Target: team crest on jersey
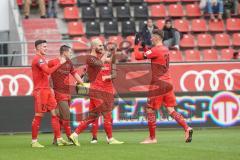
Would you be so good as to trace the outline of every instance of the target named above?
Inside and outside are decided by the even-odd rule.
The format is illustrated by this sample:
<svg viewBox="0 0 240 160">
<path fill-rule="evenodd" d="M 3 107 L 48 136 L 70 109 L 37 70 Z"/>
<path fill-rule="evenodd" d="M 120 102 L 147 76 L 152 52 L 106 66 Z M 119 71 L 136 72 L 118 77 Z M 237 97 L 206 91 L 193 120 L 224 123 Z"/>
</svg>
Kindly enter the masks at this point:
<svg viewBox="0 0 240 160">
<path fill-rule="evenodd" d="M 152 53 L 152 52 L 153 51 L 149 50 L 147 51 L 146 52 L 147 56 L 148 55 Z"/>
<path fill-rule="evenodd" d="M 39 63 L 39 65 L 43 64 L 44 62 L 41 58 L 38 63 Z"/>
</svg>

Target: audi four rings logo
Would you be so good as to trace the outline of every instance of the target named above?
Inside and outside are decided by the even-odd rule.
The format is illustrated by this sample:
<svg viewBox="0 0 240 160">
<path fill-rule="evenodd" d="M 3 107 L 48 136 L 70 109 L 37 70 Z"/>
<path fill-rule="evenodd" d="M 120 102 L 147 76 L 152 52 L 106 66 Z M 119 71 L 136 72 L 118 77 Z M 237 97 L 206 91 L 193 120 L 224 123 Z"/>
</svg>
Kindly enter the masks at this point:
<svg viewBox="0 0 240 160">
<path fill-rule="evenodd" d="M 14 96 L 18 94 L 20 84 L 18 82 L 19 79 L 23 79 L 28 82 L 29 86 L 29 88 L 26 94 L 26 95 L 30 95 L 32 93 L 33 89 L 33 84 L 32 79 L 28 76 L 23 74 L 19 74 L 14 76 L 10 75 L 4 75 L 0 76 L 0 96 L 2 96 L 5 88 L 6 87 L 3 82 L 3 80 L 8 80 L 10 81 L 8 85 L 8 89 L 10 93 L 11 96 Z"/>
<path fill-rule="evenodd" d="M 197 71 L 193 70 L 188 71 L 183 74 L 180 80 L 180 86 L 183 92 L 184 91 L 188 91 L 188 90 L 185 85 L 187 82 L 186 78 L 193 75 L 195 76 L 195 79 L 194 84 L 197 91 L 203 91 L 206 83 L 209 83 L 210 86 L 212 91 L 217 91 L 219 86 L 220 86 L 220 79 L 218 75 L 220 74 L 224 74 L 224 85 L 226 90 L 232 90 L 234 86 L 234 79 L 233 75 L 236 74 L 240 74 L 240 69 L 233 69 L 229 71 L 221 69 L 221 70 L 212 71 L 210 70 Z M 205 79 L 204 80 L 204 75 L 210 75 L 210 77 L 208 81 Z M 223 85 L 222 83 L 221 85 Z"/>
</svg>

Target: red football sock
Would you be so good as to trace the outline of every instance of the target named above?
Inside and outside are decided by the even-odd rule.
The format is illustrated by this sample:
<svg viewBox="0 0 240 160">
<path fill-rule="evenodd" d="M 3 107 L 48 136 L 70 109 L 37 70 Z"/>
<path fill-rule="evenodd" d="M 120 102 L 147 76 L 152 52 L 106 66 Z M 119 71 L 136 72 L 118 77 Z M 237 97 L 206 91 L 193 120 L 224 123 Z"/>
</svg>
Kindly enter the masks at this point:
<svg viewBox="0 0 240 160">
<path fill-rule="evenodd" d="M 37 139 L 40 126 L 42 117 L 38 116 L 36 116 L 33 118 L 32 125 L 32 138 L 33 140 Z"/>
<path fill-rule="evenodd" d="M 152 139 L 156 138 L 155 137 L 156 122 L 156 116 L 155 112 L 153 113 L 147 113 L 148 123 L 149 131 L 151 140 Z"/>
<path fill-rule="evenodd" d="M 69 120 L 61 120 L 61 123 L 65 131 L 67 137 L 69 137 L 71 135 L 71 131 L 70 122 Z"/>
<path fill-rule="evenodd" d="M 107 135 L 108 139 L 111 139 L 112 137 L 112 113 L 110 112 L 104 115 L 104 128 Z"/>
<path fill-rule="evenodd" d="M 59 119 L 57 116 L 52 116 L 51 118 L 51 122 L 54 134 L 55 139 L 56 138 L 60 138 L 61 136 L 60 126 Z"/>
<path fill-rule="evenodd" d="M 83 121 L 82 120 L 76 129 L 75 128 L 75 133 L 79 134 L 88 127 L 89 124 L 94 122 L 95 120 L 95 118 L 89 118 L 91 119 L 87 119 Z"/>
<path fill-rule="evenodd" d="M 99 128 L 98 121 L 100 119 L 96 118 L 94 122 L 92 124 L 92 134 L 93 138 L 97 138 L 98 126 Z"/>
<path fill-rule="evenodd" d="M 176 120 L 179 125 L 183 127 L 186 132 L 189 127 L 184 119 L 184 117 L 182 115 L 175 111 L 174 111 L 169 115 Z"/>
</svg>

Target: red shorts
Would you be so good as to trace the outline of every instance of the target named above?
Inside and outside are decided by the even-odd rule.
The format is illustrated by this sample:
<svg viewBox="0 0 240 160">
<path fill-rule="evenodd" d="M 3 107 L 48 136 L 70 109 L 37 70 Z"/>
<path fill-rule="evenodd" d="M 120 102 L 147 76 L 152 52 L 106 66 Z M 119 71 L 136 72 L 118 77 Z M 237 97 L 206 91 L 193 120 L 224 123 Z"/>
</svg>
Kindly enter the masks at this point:
<svg viewBox="0 0 240 160">
<path fill-rule="evenodd" d="M 99 98 L 101 97 L 97 98 L 98 97 L 94 98 L 90 98 L 89 110 L 90 112 L 99 113 L 112 111 L 114 107 L 113 105 L 114 103 L 114 96 L 106 98 Z"/>
<path fill-rule="evenodd" d="M 162 104 L 166 107 L 175 107 L 177 105 L 176 100 L 175 93 L 174 95 L 174 90 L 171 91 L 163 95 L 155 97 L 149 97 L 148 99 L 148 103 L 150 107 L 157 110 L 158 109 L 162 106 Z"/>
<path fill-rule="evenodd" d="M 56 109 L 57 105 L 57 103 L 55 99 L 53 91 L 49 88 L 45 88 L 47 89 L 38 89 L 33 91 L 34 100 L 35 112 L 38 113 L 43 113 L 48 112 L 54 109 Z"/>
</svg>

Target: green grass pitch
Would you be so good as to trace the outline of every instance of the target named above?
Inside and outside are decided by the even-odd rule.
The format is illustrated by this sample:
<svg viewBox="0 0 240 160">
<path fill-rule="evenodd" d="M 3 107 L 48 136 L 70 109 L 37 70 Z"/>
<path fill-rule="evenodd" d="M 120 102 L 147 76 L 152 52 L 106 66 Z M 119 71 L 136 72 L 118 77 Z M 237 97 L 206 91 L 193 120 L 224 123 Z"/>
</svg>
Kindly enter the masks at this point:
<svg viewBox="0 0 240 160">
<path fill-rule="evenodd" d="M 209 129 L 195 130 L 192 143 L 188 144 L 184 143 L 184 135 L 182 130 L 157 130 L 158 144 L 144 145 L 138 143 L 145 138 L 149 134 L 145 131 L 122 131 L 114 132 L 114 137 L 125 142 L 123 145 L 107 145 L 105 138 L 105 134 L 102 132 L 99 133 L 99 144 L 90 144 L 91 135 L 86 132 L 80 135 L 79 139 L 81 143 L 81 147 L 70 146 L 62 147 L 57 147 L 52 145 L 52 134 L 40 134 L 39 140 L 46 148 L 31 148 L 30 145 L 31 134 L 5 135 L 0 135 L 0 160 L 176 160 L 240 160 L 240 128 L 226 128 L 224 129 Z"/>
</svg>

